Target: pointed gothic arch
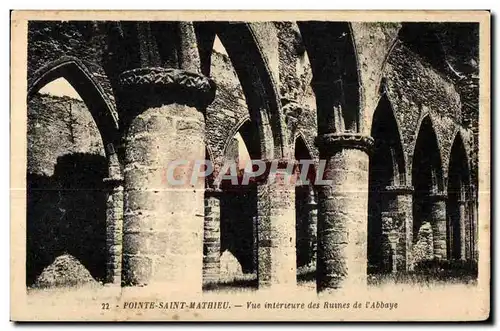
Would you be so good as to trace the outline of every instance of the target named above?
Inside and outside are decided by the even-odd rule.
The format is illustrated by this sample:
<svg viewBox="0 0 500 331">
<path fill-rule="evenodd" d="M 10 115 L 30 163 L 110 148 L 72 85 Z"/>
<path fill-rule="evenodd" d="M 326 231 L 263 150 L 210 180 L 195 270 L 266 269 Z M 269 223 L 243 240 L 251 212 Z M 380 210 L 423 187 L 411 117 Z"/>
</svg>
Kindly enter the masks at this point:
<svg viewBox="0 0 500 331">
<path fill-rule="evenodd" d="M 316 264 L 316 236 L 317 220 L 316 193 L 314 188 L 315 168 L 315 164 L 309 165 L 309 170 L 306 177 L 309 183 L 304 183 L 297 181 L 295 189 L 295 204 L 296 252 L 297 274 L 298 280 L 311 278 L 311 268 Z M 294 156 L 296 161 L 304 160 L 305 161 L 314 161 L 310 150 L 301 131 L 295 136 L 294 151 Z M 299 163 L 298 171 L 301 173 L 305 170 Z"/>
<path fill-rule="evenodd" d="M 118 117 L 115 110 L 114 104 L 108 98 L 102 88 L 82 62 L 76 58 L 72 57 L 64 57 L 48 64 L 36 71 L 33 77 L 28 83 L 28 91 L 27 95 L 29 99 L 44 86 L 53 81 L 59 78 L 65 78 L 81 97 L 91 114 L 98 128 L 105 147 L 111 143 L 117 144 L 119 137 L 119 130 Z"/>
<path fill-rule="evenodd" d="M 430 216 L 430 196 L 434 194 L 443 193 L 444 187 L 441 155 L 437 138 L 430 115 L 428 113 L 422 120 L 420 124 L 414 149 L 412 167 L 412 183 L 414 187 L 413 212 L 414 218 L 413 229 L 414 239 L 417 234 L 423 222 L 428 220 Z"/>
<path fill-rule="evenodd" d="M 109 199 L 106 179 L 116 180 L 120 173 L 118 159 L 109 156 L 115 153 L 114 145 L 119 141 L 118 122 L 113 103 L 85 65 L 76 58 L 63 57 L 38 69 L 28 83 L 27 95 L 28 107 L 34 107 L 28 120 L 41 121 L 44 130 L 30 132 L 30 139 L 42 141 L 29 146 L 28 153 L 46 153 L 45 158 L 54 161 L 53 174 L 43 174 L 27 169 L 27 284 L 31 285 L 40 271 L 60 255 L 69 254 L 76 258 L 87 268 L 94 278 L 104 282 L 110 279 L 106 265 L 108 261 L 107 250 L 107 240 L 110 235 L 107 231 L 107 211 Z M 71 98 L 37 94 L 40 90 L 58 79 L 71 86 L 85 105 Z M 59 133 L 56 149 L 49 152 L 44 149 L 52 143 L 54 131 Z M 92 142 L 84 134 L 81 140 L 82 129 L 85 134 L 89 134 Z M 69 114 L 57 113 L 65 108 Z M 53 237 L 53 233 L 58 233 L 57 239 Z M 118 212 L 114 211 L 114 216 L 118 217 Z M 38 159 L 35 154 L 31 159 Z"/>
<path fill-rule="evenodd" d="M 387 214 L 391 208 L 392 199 L 391 187 L 401 187 L 407 185 L 406 170 L 406 165 L 399 127 L 391 103 L 385 93 L 381 98 L 375 111 L 371 128 L 371 135 L 374 140 L 374 149 L 370 159 L 369 170 L 369 189 L 368 212 L 368 254 L 369 272 L 386 272 L 392 269 L 392 264 L 396 262 L 391 260 L 392 255 L 384 256 L 385 251 L 383 246 L 387 245 L 382 222 L 383 214 Z"/>
<path fill-rule="evenodd" d="M 447 188 L 448 195 L 447 208 L 448 229 L 447 234 L 448 246 L 448 256 L 452 259 L 463 259 L 470 258 L 470 250 L 471 236 L 473 233 L 469 216 L 470 212 L 466 201 L 470 200 L 470 173 L 466 150 L 461 133 L 457 132 L 454 139 L 450 154 L 448 169 Z"/>
<path fill-rule="evenodd" d="M 323 133 L 348 131 L 353 132 L 361 132 L 361 111 L 363 102 L 360 90 L 360 77 L 357 54 L 351 25 L 347 22 L 327 22 L 305 21 L 297 23 L 301 32 L 313 74 L 312 84 L 315 93 L 318 112 L 318 133 Z"/>
<path fill-rule="evenodd" d="M 250 119 L 258 129 L 261 154 L 262 159 L 282 158 L 287 156 L 285 142 L 287 141 L 285 128 L 278 91 L 266 58 L 264 55 L 251 23 L 229 22 L 195 22 L 195 28 L 199 49 L 201 65 L 203 74 L 210 76 L 210 59 L 216 35 L 226 50 L 239 79 L 249 110 Z"/>
</svg>

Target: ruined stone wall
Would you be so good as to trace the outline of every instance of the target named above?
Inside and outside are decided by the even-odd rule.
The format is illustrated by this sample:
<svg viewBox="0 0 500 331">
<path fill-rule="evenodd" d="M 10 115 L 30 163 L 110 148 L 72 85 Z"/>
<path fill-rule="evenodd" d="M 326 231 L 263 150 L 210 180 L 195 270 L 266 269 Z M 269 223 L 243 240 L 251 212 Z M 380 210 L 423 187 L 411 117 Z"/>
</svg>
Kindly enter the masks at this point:
<svg viewBox="0 0 500 331">
<path fill-rule="evenodd" d="M 27 285 L 31 285 L 43 269 L 53 262 L 55 258 L 63 254 L 70 254 L 80 261 L 90 272 L 93 277 L 100 280 L 104 279 L 105 245 L 106 196 L 102 181 L 107 172 L 107 164 L 101 139 L 95 123 L 83 102 L 66 97 L 58 97 L 36 94 L 28 103 L 28 131 L 27 208 Z"/>
<path fill-rule="evenodd" d="M 104 279 L 106 198 L 102 182 L 107 172 L 107 163 L 99 132 L 84 103 L 74 99 L 35 95 L 28 105 L 28 260 L 28 284 L 32 283 L 43 267 L 49 264 L 59 255 L 67 253 L 76 257 L 96 279 Z M 362 132 L 371 130 L 371 113 L 378 103 L 380 82 L 392 105 L 401 136 L 407 173 L 406 178 L 411 178 L 414 149 L 422 119 L 428 114 L 436 133 L 445 182 L 451 147 L 458 130 L 463 135 L 467 152 L 477 165 L 477 119 L 470 104 L 464 105 L 455 83 L 400 41 L 393 44 L 399 24 L 353 23 L 353 41 L 356 47 L 359 81 L 363 97 L 361 101 Z M 293 151 L 296 136 L 301 135 L 313 157 L 319 158 L 313 141 L 317 135 L 316 99 L 311 87 L 312 71 L 298 27 L 294 22 L 254 23 L 263 57 L 278 91 L 286 126 L 287 148 Z M 293 202 L 297 198 L 306 200 L 290 186 L 283 192 L 276 192 L 276 187 L 259 186 L 246 189 L 224 190 L 220 203 L 220 215 L 212 217 L 214 222 L 220 217 L 221 253 L 227 250 L 236 260 L 242 273 L 255 273 L 256 269 L 254 219 L 258 215 L 265 225 L 281 231 L 291 241 L 278 247 L 260 246 L 263 263 L 281 263 L 270 259 L 283 253 L 287 262 L 295 248 L 291 247 L 295 241 L 294 222 Z M 34 21 L 29 28 L 28 80 L 40 78 L 43 73 L 61 61 L 72 59 L 83 65 L 91 76 L 102 88 L 107 99 L 114 100 L 112 88 L 104 67 L 106 55 L 105 35 L 100 26 L 89 22 L 56 22 L 48 25 Z M 216 163 L 222 163 L 225 156 L 234 157 L 234 136 L 250 116 L 240 79 L 249 72 L 236 72 L 229 57 L 225 54 L 214 50 L 211 57 L 210 75 L 217 86 L 216 97 L 205 113 L 205 141 Z M 338 193 L 331 189 L 323 190 L 320 205 L 324 224 L 327 211 L 353 219 L 351 232 L 357 234 L 350 244 L 359 250 L 361 259 L 352 266 L 363 274 L 367 233 L 354 228 L 363 218 L 344 212 L 366 208 L 368 160 L 366 153 L 355 150 L 346 153 L 347 160 L 333 161 L 331 168 L 340 173 L 359 172 L 359 183 L 354 183 L 362 194 L 352 196 L 347 203 L 328 202 Z M 432 253 L 433 237 L 425 222 L 415 234 L 414 261 L 427 259 Z M 412 213 L 410 198 L 395 209 L 409 218 Z M 163 145 L 170 153 L 186 142 L 164 139 Z M 402 265 L 409 259 L 409 248 L 398 248 L 397 262 Z M 265 282 L 274 277 L 280 281 L 289 282 L 288 276 L 275 275 L 271 272 L 260 278 Z M 396 228 L 407 242 L 412 235 L 412 228 Z M 320 229 L 323 245 L 330 245 L 329 229 Z M 203 128 L 197 125 L 193 134 L 201 145 Z M 260 244 L 269 244 L 267 230 L 261 232 Z M 347 187 L 349 183 L 339 176 L 334 179 Z M 207 204 L 209 215 L 217 204 Z M 196 122 L 201 123 L 200 114 L 196 113 Z M 162 127 L 160 131 L 170 134 L 168 128 Z M 188 141 L 190 132 L 184 131 Z M 384 72 L 380 71 L 387 60 Z M 177 158 L 186 156 L 179 152 Z M 145 183 L 138 182 L 137 189 Z M 124 204 L 118 198 L 116 204 Z"/>
<path fill-rule="evenodd" d="M 313 156 L 317 157 L 318 153 L 314 145 L 314 139 L 317 134 L 316 111 L 314 94 L 310 85 L 312 75 L 309 63 L 305 54 L 297 54 L 289 48 L 294 46 L 280 34 L 280 92 L 286 117 L 289 141 L 285 143 L 293 148 L 296 136 L 301 133 Z M 237 74 L 228 55 L 213 51 L 211 61 L 211 77 L 217 85 L 216 97 L 213 103 L 207 108 L 206 117 L 206 126 L 207 142 L 216 162 L 222 161 L 225 152 L 230 141 L 244 123 L 250 119 L 247 103 Z"/>
<path fill-rule="evenodd" d="M 110 80 L 103 65 L 106 51 L 106 33 L 96 23 L 88 21 L 57 22 L 31 21 L 28 26 L 28 81 L 31 82 L 47 72 L 60 63 L 70 59 L 74 59 L 82 64 L 92 77 L 101 87 L 106 99 L 111 103 L 113 112 L 115 108 L 114 96 Z"/>
<path fill-rule="evenodd" d="M 470 160 L 478 159 L 474 154 L 475 148 L 473 122 L 477 125 L 477 117 L 463 111 L 464 106 L 459 93 L 459 87 L 447 76 L 435 68 L 424 59 L 405 46 L 402 42 L 397 42 L 391 53 L 384 71 L 385 85 L 385 90 L 391 102 L 400 131 L 406 165 L 407 177 L 410 181 L 411 177 L 415 144 L 419 133 L 420 124 L 425 116 L 429 115 L 436 135 L 440 158 L 444 184 L 446 189 L 451 149 L 457 134 L 461 134 L 464 139 L 465 148 Z M 422 225 L 414 234 L 413 238 L 414 246 L 412 251 L 413 263 L 433 258 L 432 250 L 433 239 L 429 232 L 428 220 L 417 220 L 412 221 Z"/>
<path fill-rule="evenodd" d="M 466 80 L 461 83 L 462 107 L 462 121 L 464 137 L 464 143 L 468 145 L 469 156 L 472 181 L 474 183 L 478 183 L 478 163 L 479 141 L 479 80 L 476 76 Z"/>
<path fill-rule="evenodd" d="M 208 146 L 213 155 L 215 163 L 221 164 L 228 160 L 238 161 L 238 141 L 234 137 L 242 125 L 250 119 L 247 103 L 237 74 L 230 59 L 227 55 L 214 50 L 212 53 L 210 75 L 217 85 L 215 101 L 206 109 L 206 137 Z M 226 281 L 242 274 L 254 272 L 253 253 L 253 219 L 256 215 L 256 195 L 255 188 L 241 187 L 225 187 L 220 197 L 220 231 L 221 241 L 219 245 L 221 257 L 221 278 Z M 251 143 L 245 140 L 246 144 Z"/>
<path fill-rule="evenodd" d="M 237 133 L 239 128 L 245 121 L 249 119 L 249 113 L 244 94 L 235 71 L 228 56 L 215 51 L 212 53 L 211 76 L 217 85 L 216 96 L 214 102 L 206 109 L 206 129 L 207 143 L 213 154 L 214 162 L 222 161 L 227 144 L 232 140 L 233 136 Z"/>
<path fill-rule="evenodd" d="M 392 51 L 384 72 L 386 80 L 386 91 L 394 109 L 401 136 L 407 171 L 411 174 L 413 154 L 420 124 L 423 118 L 429 113 L 438 141 L 443 169 L 443 174 L 446 174 L 446 169 L 455 132 L 461 122 L 461 106 L 460 97 L 453 83 L 434 69 L 417 55 L 405 47 L 403 43 L 398 43 Z"/>
<path fill-rule="evenodd" d="M 104 148 L 99 132 L 91 115 L 82 101 L 67 97 L 60 97 L 43 94 L 37 94 L 28 102 L 28 173 L 46 176 L 53 176 L 58 158 L 67 154 L 84 153 L 105 157 Z"/>
<path fill-rule="evenodd" d="M 278 31 L 279 47 L 279 90 L 288 131 L 289 142 L 292 152 L 294 149 L 295 138 L 300 134 L 305 141 L 313 158 L 318 158 L 318 151 L 314 144 L 314 139 L 317 134 L 317 127 L 316 104 L 315 96 L 311 86 L 312 72 L 308 57 L 296 22 L 274 22 Z"/>
<path fill-rule="evenodd" d="M 402 24 L 395 22 L 352 22 L 351 25 L 353 32 L 353 37 L 357 54 L 358 71 L 360 83 L 363 93 L 363 98 L 361 104 L 361 117 L 362 131 L 369 135 L 372 121 L 372 117 L 377 105 L 381 78 L 381 71 L 390 49 L 397 38 L 397 34 Z"/>
</svg>

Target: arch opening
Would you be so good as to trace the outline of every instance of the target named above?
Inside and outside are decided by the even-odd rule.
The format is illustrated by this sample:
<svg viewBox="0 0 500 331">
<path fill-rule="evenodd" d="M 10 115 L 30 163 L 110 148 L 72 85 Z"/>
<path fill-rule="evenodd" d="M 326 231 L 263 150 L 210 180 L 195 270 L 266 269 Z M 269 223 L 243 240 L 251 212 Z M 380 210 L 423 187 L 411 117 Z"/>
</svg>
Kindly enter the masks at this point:
<svg viewBox="0 0 500 331">
<path fill-rule="evenodd" d="M 249 185 L 242 185 L 241 181 L 247 163 L 250 159 L 259 155 L 258 145 L 254 139 L 256 135 L 255 130 L 250 121 L 246 121 L 233 136 L 225 151 L 224 162 L 235 162 L 238 175 L 238 184 L 234 185 L 228 179 L 221 182 L 222 193 L 220 206 L 221 210 L 221 281 L 250 281 L 252 286 L 256 280 L 257 264 L 257 253 L 256 249 L 257 235 L 256 231 L 257 209 L 257 184 L 250 180 Z"/>
<path fill-rule="evenodd" d="M 119 137 L 118 126 L 118 119 L 113 106 L 98 83 L 92 77 L 92 75 L 87 68 L 76 59 L 70 58 L 63 58 L 36 72 L 34 77 L 28 84 L 28 101 L 43 88 L 56 81 L 65 80 L 70 85 L 73 90 L 72 95 L 78 94 L 93 118 L 101 136 L 104 146 L 106 146 L 110 143 L 116 143 Z M 59 87 L 64 89 L 64 84 L 60 84 Z M 67 92 L 71 89 L 66 89 Z"/>
<path fill-rule="evenodd" d="M 448 174 L 448 183 L 447 187 L 448 193 L 447 209 L 448 219 L 448 229 L 447 233 L 448 247 L 448 255 L 452 260 L 465 259 L 467 250 L 466 241 L 470 243 L 470 231 L 467 231 L 470 225 L 468 218 L 469 210 L 466 201 L 470 199 L 468 189 L 470 180 L 466 154 L 461 136 L 458 133 L 451 148 L 450 160 Z"/>
<path fill-rule="evenodd" d="M 362 119 L 360 85 L 357 58 L 351 28 L 348 22 L 322 22 L 308 21 L 297 23 L 301 32 L 313 74 L 312 84 L 316 96 L 318 128 L 318 133 L 343 132 L 361 132 L 360 117 Z"/>
<path fill-rule="evenodd" d="M 88 99 L 89 92 L 80 94 L 78 89 L 71 83 L 78 79 L 72 76 L 71 81 L 65 78 L 68 71 L 61 76 L 51 72 L 33 85 L 28 94 L 28 144 L 27 191 L 27 245 L 26 282 L 27 286 L 51 286 L 42 271 L 58 258 L 58 263 L 72 263 L 66 255 L 72 255 L 86 269 L 95 280 L 105 281 L 106 274 L 106 213 L 107 191 L 102 180 L 108 176 L 108 163 L 100 130 L 95 114 L 86 106 L 94 101 Z"/>
<path fill-rule="evenodd" d="M 414 241 L 416 240 L 420 229 L 423 224 L 430 221 L 431 213 L 431 195 L 438 194 L 443 192 L 442 172 L 441 159 L 436 135 L 434 131 L 430 117 L 426 116 L 421 124 L 414 150 L 412 170 L 412 181 L 414 188 L 413 211 L 414 220 L 413 227 Z"/>
<path fill-rule="evenodd" d="M 285 156 L 284 143 L 286 139 L 286 133 L 280 110 L 281 106 L 277 90 L 264 56 L 261 51 L 251 28 L 248 23 L 206 22 L 195 22 L 195 28 L 199 49 L 202 71 L 205 75 L 210 76 L 210 59 L 213 48 L 228 56 L 236 72 L 244 94 L 252 124 L 256 126 L 260 144 L 261 158 L 266 159 L 281 158 Z"/>
<path fill-rule="evenodd" d="M 389 188 L 406 185 L 406 176 L 404 155 L 398 127 L 389 99 L 384 95 L 381 99 L 375 111 L 372 125 L 371 134 L 374 140 L 374 150 L 371 156 L 369 171 L 368 231 L 368 272 L 372 273 L 392 271 L 394 262 L 394 254 L 387 238 L 390 229 L 385 229 L 382 220 L 384 215 L 391 218 L 398 217 L 393 213 L 399 211 L 396 201 Z"/>
<path fill-rule="evenodd" d="M 308 183 L 296 182 L 295 192 L 296 236 L 296 253 L 297 275 L 297 280 L 302 281 L 313 280 L 315 276 L 316 255 L 317 207 L 316 203 L 317 199 L 317 195 L 314 186 L 315 165 L 311 164 L 307 173 Z M 295 160 L 300 161 L 312 162 L 314 161 L 303 137 L 299 134 L 295 141 L 295 147 L 294 152 Z M 298 170 L 300 174 L 305 170 L 302 164 L 299 164 Z"/>
</svg>

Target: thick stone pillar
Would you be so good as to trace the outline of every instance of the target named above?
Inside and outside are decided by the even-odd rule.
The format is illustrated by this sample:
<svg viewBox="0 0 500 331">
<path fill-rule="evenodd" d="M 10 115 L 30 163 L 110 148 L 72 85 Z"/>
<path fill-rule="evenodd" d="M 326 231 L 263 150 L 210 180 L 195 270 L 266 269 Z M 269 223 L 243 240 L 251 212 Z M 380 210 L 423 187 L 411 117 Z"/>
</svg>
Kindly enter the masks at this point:
<svg viewBox="0 0 500 331">
<path fill-rule="evenodd" d="M 466 260 L 466 239 L 467 235 L 466 226 L 467 221 L 466 200 L 462 199 L 458 201 L 459 212 L 460 242 L 460 259 L 462 260 Z"/>
<path fill-rule="evenodd" d="M 314 190 L 311 186 L 309 194 L 307 205 L 308 211 L 308 224 L 309 258 L 309 266 L 316 266 L 317 254 L 317 232 L 318 212 L 318 208 L 315 196 Z"/>
<path fill-rule="evenodd" d="M 446 207 L 447 194 L 443 192 L 439 192 L 437 193 L 432 193 L 429 195 L 430 211 L 430 222 L 432 227 L 433 233 L 433 238 L 434 258 L 446 260 L 447 258 L 447 240 L 446 232 L 447 230 Z"/>
<path fill-rule="evenodd" d="M 203 256 L 203 283 L 213 283 L 219 280 L 220 267 L 221 245 L 220 222 L 220 198 L 222 191 L 217 188 L 209 188 L 205 190 L 205 198 L 204 202 L 205 204 L 204 233 Z"/>
<path fill-rule="evenodd" d="M 296 249 L 295 245 L 296 241 L 295 202 L 295 184 L 293 180 L 289 181 L 285 180 L 285 172 L 280 170 L 285 168 L 291 163 L 295 164 L 295 160 L 278 160 L 278 170 L 274 179 L 268 177 L 257 186 L 257 194 L 258 224 L 257 226 L 258 244 L 258 280 L 259 288 L 271 288 L 294 287 L 296 284 Z M 268 170 L 270 166 L 268 163 Z"/>
<path fill-rule="evenodd" d="M 203 76 L 178 69 L 152 68 L 142 68 L 123 72 L 121 76 L 123 112 L 121 119 L 126 122 L 124 173 L 123 282 L 128 285 L 159 285 L 163 291 L 179 290 L 196 292 L 201 291 L 203 262 L 204 205 L 204 178 L 191 182 L 192 166 L 196 160 L 205 160 L 204 127 L 204 115 L 200 111 L 213 100 L 215 87 L 209 79 Z M 185 162 L 175 168 L 171 167 L 173 161 Z M 174 182 L 171 177 L 182 182 Z"/>
<path fill-rule="evenodd" d="M 373 144 L 373 138 L 356 134 L 345 133 L 343 134 L 326 134 L 318 137 L 317 142 L 320 153 L 320 161 L 326 160 L 324 179 L 332 182 L 318 187 L 318 224 L 317 279 L 317 290 L 322 291 L 351 286 L 366 286 L 367 267 L 368 174 L 369 158 L 367 151 Z"/>
<path fill-rule="evenodd" d="M 383 260 L 393 263 L 387 268 L 392 272 L 404 272 L 412 270 L 412 256 L 413 230 L 413 186 L 407 186 L 397 185 L 386 187 L 383 198 L 382 227 L 382 234 L 389 242 L 382 247 L 390 248 L 390 251 L 383 252 Z"/>
<path fill-rule="evenodd" d="M 116 153 L 115 153 L 113 145 L 108 146 L 109 160 L 109 176 L 103 180 L 108 189 L 108 195 L 106 213 L 106 250 L 107 254 L 106 271 L 106 283 L 110 283 L 114 285 L 121 285 L 122 259 L 122 242 L 123 220 L 123 179 L 121 173 L 120 164 Z"/>
</svg>

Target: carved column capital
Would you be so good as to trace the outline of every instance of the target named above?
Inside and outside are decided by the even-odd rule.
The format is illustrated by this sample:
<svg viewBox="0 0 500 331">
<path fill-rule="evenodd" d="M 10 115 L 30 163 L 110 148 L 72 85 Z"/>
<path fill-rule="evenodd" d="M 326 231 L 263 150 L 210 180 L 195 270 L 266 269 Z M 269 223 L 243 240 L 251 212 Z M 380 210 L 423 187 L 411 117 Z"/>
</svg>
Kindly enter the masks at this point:
<svg viewBox="0 0 500 331">
<path fill-rule="evenodd" d="M 390 194 L 403 195 L 408 195 L 413 194 L 414 190 L 414 187 L 409 185 L 391 185 L 385 187 L 385 192 Z"/>
<path fill-rule="evenodd" d="M 103 183 L 109 188 L 107 189 L 113 189 L 118 187 L 123 186 L 124 181 L 123 177 L 118 176 L 114 176 L 112 177 L 108 177 L 103 179 Z"/>
<path fill-rule="evenodd" d="M 119 77 L 119 81 L 124 98 L 139 99 L 143 102 L 148 102 L 150 106 L 173 103 L 183 104 L 201 109 L 205 108 L 214 100 L 216 87 L 215 83 L 209 78 L 199 74 L 180 69 L 156 67 L 149 67 L 147 68 L 140 68 L 124 71 Z"/>
<path fill-rule="evenodd" d="M 352 133 L 346 132 L 344 133 L 331 133 L 320 135 L 316 138 L 315 142 L 320 151 L 328 153 L 333 152 L 344 149 L 356 149 L 361 150 L 367 153 L 370 153 L 374 142 L 373 138 L 369 136 L 363 135 L 356 133 Z"/>
</svg>

